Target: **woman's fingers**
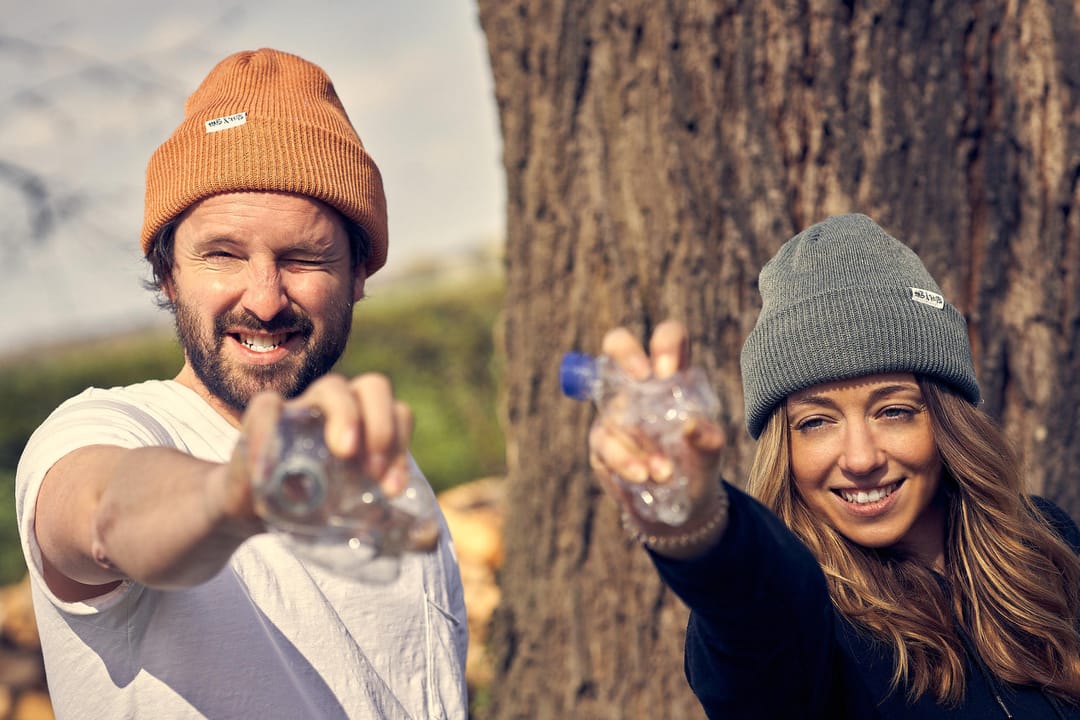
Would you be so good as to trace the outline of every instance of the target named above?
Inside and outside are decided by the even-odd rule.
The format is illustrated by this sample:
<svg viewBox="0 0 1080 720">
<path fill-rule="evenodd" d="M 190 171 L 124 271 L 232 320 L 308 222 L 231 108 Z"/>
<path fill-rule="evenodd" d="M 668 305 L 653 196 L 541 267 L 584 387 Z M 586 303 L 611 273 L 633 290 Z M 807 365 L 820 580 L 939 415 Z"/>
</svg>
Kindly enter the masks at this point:
<svg viewBox="0 0 1080 720">
<path fill-rule="evenodd" d="M 685 326 L 681 322 L 668 320 L 657 326 L 649 341 L 648 354 L 640 341 L 625 327 L 614 328 L 604 336 L 601 347 L 601 353 L 611 358 L 629 375 L 636 379 L 644 379 L 652 375 L 664 378 L 688 367 L 690 360 L 690 348 L 688 332 Z"/>
<path fill-rule="evenodd" d="M 652 359 L 652 370 L 657 377 L 664 378 L 669 377 L 679 371 L 688 368 L 690 359 L 690 348 L 688 332 L 685 326 L 680 322 L 668 320 L 657 326 L 649 341 L 649 352 Z"/>
<path fill-rule="evenodd" d="M 600 469 L 618 476 L 631 483 L 641 483 L 649 479 L 648 454 L 626 430 L 601 419 L 594 423 L 590 433 L 590 461 L 595 469 Z"/>
<path fill-rule="evenodd" d="M 703 418 L 696 417 L 689 419 L 683 428 L 683 436 L 688 444 L 704 454 L 718 453 L 726 446 L 726 438 L 721 427 L 714 422 Z"/>
<path fill-rule="evenodd" d="M 675 459 L 669 456 L 667 451 L 637 428 L 622 426 L 602 416 L 593 424 L 589 435 L 590 463 L 593 468 L 616 475 L 629 483 L 642 483 L 650 480 L 662 484 L 670 481 L 675 473 Z M 715 467 L 725 443 L 724 432 L 714 423 L 701 419 L 693 419 L 688 422 L 683 435 L 684 443 L 678 459 L 683 471 L 693 478 L 699 476 L 707 483 L 714 475 Z"/>
<path fill-rule="evenodd" d="M 627 328 L 619 327 L 606 333 L 603 339 L 601 347 L 601 353 L 612 359 L 619 366 L 631 377 L 639 380 L 649 377 L 652 371 L 652 366 L 640 341 Z"/>
</svg>

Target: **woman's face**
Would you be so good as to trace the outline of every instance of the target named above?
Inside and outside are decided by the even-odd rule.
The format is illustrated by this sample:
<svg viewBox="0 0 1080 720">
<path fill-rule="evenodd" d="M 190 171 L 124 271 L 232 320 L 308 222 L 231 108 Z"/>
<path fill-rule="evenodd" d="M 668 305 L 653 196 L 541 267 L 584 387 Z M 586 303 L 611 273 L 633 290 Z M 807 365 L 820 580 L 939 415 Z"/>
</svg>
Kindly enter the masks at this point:
<svg viewBox="0 0 1080 720">
<path fill-rule="evenodd" d="M 932 430 L 929 414 L 920 388 L 913 374 L 878 374 L 818 385 L 792 394 L 785 400 L 790 432 L 791 469 L 797 490 L 810 509 L 851 541 L 866 547 L 881 548 L 899 545 L 939 568 L 943 563 L 944 531 L 944 507 L 938 500 L 942 473 L 942 465 Z"/>
</svg>

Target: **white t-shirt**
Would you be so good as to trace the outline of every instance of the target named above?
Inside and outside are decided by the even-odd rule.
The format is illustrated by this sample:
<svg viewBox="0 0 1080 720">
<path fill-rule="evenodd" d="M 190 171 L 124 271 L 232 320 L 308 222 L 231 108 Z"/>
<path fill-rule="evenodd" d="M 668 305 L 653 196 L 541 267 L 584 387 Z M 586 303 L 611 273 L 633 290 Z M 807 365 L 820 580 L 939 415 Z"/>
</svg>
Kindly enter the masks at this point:
<svg viewBox="0 0 1080 720">
<path fill-rule="evenodd" d="M 210 461 L 226 461 L 239 433 L 195 393 L 174 381 L 152 381 L 122 388 L 88 390 L 62 404 L 32 436 L 19 463 L 16 481 L 16 505 L 23 551 L 28 564 L 51 697 L 58 719 L 88 720 L 211 718 L 221 719 L 466 718 L 467 700 L 464 672 L 467 644 L 467 627 L 460 576 L 445 522 L 437 552 L 405 557 L 399 578 L 388 584 L 361 584 L 300 562 L 273 534 L 260 534 L 243 543 L 217 577 L 190 589 L 161 591 L 128 581 L 106 595 L 84 602 L 64 602 L 51 593 L 43 580 L 41 557 L 34 530 L 36 499 L 43 476 L 56 461 L 77 448 L 94 444 L 173 447 Z"/>
</svg>

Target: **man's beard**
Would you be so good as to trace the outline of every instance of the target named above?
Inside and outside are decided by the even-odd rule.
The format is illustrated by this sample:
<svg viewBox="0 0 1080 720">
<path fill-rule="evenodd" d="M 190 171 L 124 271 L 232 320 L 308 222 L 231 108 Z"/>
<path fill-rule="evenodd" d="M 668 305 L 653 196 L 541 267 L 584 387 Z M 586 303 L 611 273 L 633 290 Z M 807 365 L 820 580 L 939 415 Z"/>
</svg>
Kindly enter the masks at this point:
<svg viewBox="0 0 1080 720">
<path fill-rule="evenodd" d="M 175 323 L 179 340 L 191 367 L 210 393 L 231 408 L 242 411 L 254 395 L 263 390 L 273 390 L 288 398 L 297 396 L 314 380 L 330 371 L 345 349 L 351 328 L 352 306 L 346 302 L 333 304 L 327 317 L 326 330 L 316 337 L 314 324 L 306 314 L 287 308 L 265 323 L 247 312 L 231 313 L 215 318 L 212 336 L 205 337 L 197 310 L 179 301 L 175 305 Z M 270 365 L 230 364 L 223 359 L 222 349 L 228 335 L 227 328 L 234 333 L 237 329 L 270 334 L 289 333 L 290 337 L 300 335 L 303 341 L 302 348 L 281 361 Z"/>
</svg>

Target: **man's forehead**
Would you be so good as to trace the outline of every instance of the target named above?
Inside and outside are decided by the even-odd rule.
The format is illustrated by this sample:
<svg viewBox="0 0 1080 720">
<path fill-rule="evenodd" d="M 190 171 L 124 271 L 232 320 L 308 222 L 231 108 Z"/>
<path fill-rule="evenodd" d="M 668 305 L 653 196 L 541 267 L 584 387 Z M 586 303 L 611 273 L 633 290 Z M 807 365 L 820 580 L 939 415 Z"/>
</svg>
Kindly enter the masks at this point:
<svg viewBox="0 0 1080 720">
<path fill-rule="evenodd" d="M 208 243 L 266 247 L 276 252 L 297 248 L 320 252 L 348 252 L 351 242 L 345 220 L 336 210 L 319 201 L 302 195 L 267 192 L 242 192 L 215 195 L 196 203 L 180 216 L 175 227 L 174 243 L 177 250 L 200 252 Z"/>
<path fill-rule="evenodd" d="M 208 224 L 225 227 L 262 226 L 273 226 L 280 223 L 345 230 L 345 220 L 337 210 L 316 199 L 298 194 L 276 192 L 248 191 L 217 194 L 203 199 L 190 206 L 177 218 L 178 229 L 186 224 Z"/>
<path fill-rule="evenodd" d="M 195 212 L 218 211 L 223 208 L 249 207 L 253 209 L 263 209 L 271 211 L 296 212 L 306 212 L 339 216 L 341 215 L 330 206 L 316 198 L 297 193 L 274 191 L 236 191 L 213 194 L 197 201 L 187 208 L 180 216 L 181 220 Z"/>
</svg>

